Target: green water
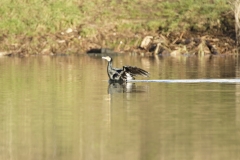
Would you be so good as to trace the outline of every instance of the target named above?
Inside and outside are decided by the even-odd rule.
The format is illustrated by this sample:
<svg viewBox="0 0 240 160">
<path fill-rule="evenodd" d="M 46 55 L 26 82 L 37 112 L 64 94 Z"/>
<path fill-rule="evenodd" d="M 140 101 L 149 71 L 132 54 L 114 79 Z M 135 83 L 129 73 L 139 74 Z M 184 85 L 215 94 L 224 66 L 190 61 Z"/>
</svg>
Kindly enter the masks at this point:
<svg viewBox="0 0 240 160">
<path fill-rule="evenodd" d="M 160 83 L 139 83 L 124 85 L 115 84 L 109 85 L 106 70 L 107 62 L 96 56 L 56 57 L 44 56 L 40 57 L 16 58 L 0 57 L 0 159 L 7 160 L 66 160 L 94 160 L 98 159 L 109 160 L 119 160 L 126 159 L 137 160 L 141 159 L 174 160 L 188 160 L 197 159 L 211 160 L 240 159 L 240 84 L 199 83 L 194 84 Z M 118 67 L 129 64 L 149 70 L 151 75 L 150 79 L 187 79 L 210 78 L 238 78 L 240 68 L 236 59 L 232 57 L 214 57 L 210 58 L 184 57 L 167 57 L 163 58 L 157 57 L 153 58 L 132 56 L 119 56 L 114 59 L 114 65 Z"/>
</svg>

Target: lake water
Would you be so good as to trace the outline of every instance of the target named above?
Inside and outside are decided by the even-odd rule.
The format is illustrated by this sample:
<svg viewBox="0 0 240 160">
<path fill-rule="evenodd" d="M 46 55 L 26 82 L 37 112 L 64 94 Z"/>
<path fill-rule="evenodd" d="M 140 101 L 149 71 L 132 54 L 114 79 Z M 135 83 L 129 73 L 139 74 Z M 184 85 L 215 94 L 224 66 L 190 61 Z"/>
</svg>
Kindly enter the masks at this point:
<svg viewBox="0 0 240 160">
<path fill-rule="evenodd" d="M 140 82 L 123 85 L 115 84 L 109 85 L 106 71 L 107 61 L 102 60 L 100 56 L 92 56 L 84 55 L 80 56 L 66 56 L 52 57 L 48 56 L 21 58 L 0 57 L 0 160 L 95 160 L 99 159 L 106 160 L 120 160 L 124 159 L 135 160 L 193 160 L 213 160 L 240 159 L 240 84 L 208 83 L 148 83 Z M 164 79 L 239 78 L 240 74 L 239 60 L 231 56 L 205 57 L 152 57 L 130 56 L 115 56 L 114 61 L 114 66 L 119 67 L 126 65 L 138 66 L 150 72 L 150 79 Z"/>
</svg>

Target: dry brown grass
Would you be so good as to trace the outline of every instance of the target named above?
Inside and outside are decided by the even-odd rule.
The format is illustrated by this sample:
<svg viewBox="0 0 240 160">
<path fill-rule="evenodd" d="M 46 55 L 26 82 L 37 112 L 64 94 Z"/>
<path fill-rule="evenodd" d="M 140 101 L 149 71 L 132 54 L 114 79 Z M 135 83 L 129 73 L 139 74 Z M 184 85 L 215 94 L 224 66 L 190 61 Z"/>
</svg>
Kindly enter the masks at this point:
<svg viewBox="0 0 240 160">
<path fill-rule="evenodd" d="M 232 6 L 234 14 L 235 20 L 235 26 L 236 40 L 237 46 L 239 46 L 240 40 L 240 0 L 234 0 L 236 1 L 232 2 Z"/>
</svg>

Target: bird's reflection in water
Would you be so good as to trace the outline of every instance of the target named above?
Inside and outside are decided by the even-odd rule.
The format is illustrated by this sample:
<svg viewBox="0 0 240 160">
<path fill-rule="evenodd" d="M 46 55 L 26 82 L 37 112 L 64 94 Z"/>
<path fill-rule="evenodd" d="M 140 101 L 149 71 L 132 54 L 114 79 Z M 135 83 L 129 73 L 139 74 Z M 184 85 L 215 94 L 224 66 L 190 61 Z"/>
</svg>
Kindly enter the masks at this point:
<svg viewBox="0 0 240 160">
<path fill-rule="evenodd" d="M 147 91 L 147 87 L 145 86 L 141 86 L 134 84 L 136 83 L 118 82 L 109 82 L 108 90 L 108 94 L 121 93 L 132 93 L 141 92 L 145 92 Z"/>
</svg>

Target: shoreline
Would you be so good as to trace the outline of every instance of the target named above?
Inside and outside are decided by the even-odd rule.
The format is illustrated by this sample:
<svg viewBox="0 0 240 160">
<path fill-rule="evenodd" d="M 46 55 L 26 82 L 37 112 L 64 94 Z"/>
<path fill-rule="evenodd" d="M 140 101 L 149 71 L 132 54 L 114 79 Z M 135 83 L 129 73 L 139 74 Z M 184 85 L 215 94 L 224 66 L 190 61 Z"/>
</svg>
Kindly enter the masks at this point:
<svg viewBox="0 0 240 160">
<path fill-rule="evenodd" d="M 171 5 L 166 2 L 159 3 L 159 6 L 153 10 L 147 15 L 154 15 L 154 20 L 147 19 L 138 21 L 138 17 L 128 10 L 124 10 L 131 5 L 136 7 L 136 11 L 142 11 L 143 6 L 133 2 L 132 4 L 123 4 L 121 12 L 125 11 L 130 14 L 131 20 L 123 16 L 115 22 L 114 18 L 119 18 L 115 12 L 111 12 L 103 21 L 93 21 L 98 15 L 92 15 L 93 17 L 88 16 L 88 21 L 77 23 L 68 28 L 62 29 L 60 28 L 53 32 L 49 32 L 46 30 L 39 30 L 38 26 L 32 34 L 28 34 L 28 30 L 12 35 L 10 31 L 0 33 L 0 55 L 17 56 L 42 55 L 66 55 L 90 53 L 93 51 L 100 53 L 114 52 L 123 54 L 128 53 L 153 56 L 154 55 L 172 56 L 185 55 L 199 55 L 236 54 L 235 35 L 235 25 L 233 11 L 226 10 L 225 4 L 218 3 L 218 7 L 226 12 L 214 13 L 214 17 L 211 17 L 211 10 L 214 4 L 210 3 L 204 7 L 210 7 L 205 8 L 207 12 L 198 17 L 195 15 L 202 12 L 202 7 L 198 8 L 198 5 L 189 1 L 189 8 L 180 8 L 184 11 L 183 17 L 178 17 L 180 11 L 176 11 L 174 15 L 167 18 L 158 10 L 165 5 Z M 166 14 L 177 6 L 185 7 L 179 1 L 172 3 L 170 8 L 164 9 L 162 12 Z M 190 14 L 190 8 L 194 9 L 195 14 Z M 170 22 L 175 18 L 178 18 L 178 20 Z M 86 12 L 80 13 L 86 16 Z M 155 18 L 159 17 L 160 22 Z M 103 6 L 102 10 L 106 7 L 108 6 Z M 114 17 L 110 16 L 112 13 Z"/>
<path fill-rule="evenodd" d="M 0 26 L 0 55 L 26 56 L 33 55 L 84 54 L 92 50 L 102 50 L 107 49 L 120 53 L 128 53 L 152 55 L 191 55 L 195 54 L 199 55 L 216 54 L 235 54 L 235 41 L 235 21 L 234 14 L 232 10 L 232 4 L 227 1 L 197 1 L 186 0 L 160 1 L 156 0 L 146 1 L 111 1 L 111 2 L 100 0 L 101 1 L 92 0 L 88 2 L 77 2 L 73 0 L 67 1 L 50 1 L 35 3 L 35 1 L 27 2 L 23 2 L 3 0 L 2 5 L 3 13 Z"/>
<path fill-rule="evenodd" d="M 0 49 L 0 55 L 13 56 L 45 55 L 65 55 L 93 53 L 119 53 L 124 54 L 129 53 L 141 55 L 151 55 L 149 56 L 157 55 L 168 56 L 191 55 L 208 55 L 235 54 L 236 52 L 235 40 L 229 36 L 222 33 L 207 34 L 196 32 L 173 32 L 169 34 L 163 34 L 154 32 L 134 33 L 130 33 L 108 32 L 108 35 L 98 34 L 96 36 L 83 38 L 78 36 L 77 31 L 69 28 L 64 32 L 60 32 L 56 34 L 38 36 L 34 37 L 18 37 L 20 44 L 13 44 L 1 43 L 2 48 L 8 48 L 5 50 Z M 48 40 L 50 36 L 51 41 Z"/>
</svg>

